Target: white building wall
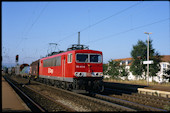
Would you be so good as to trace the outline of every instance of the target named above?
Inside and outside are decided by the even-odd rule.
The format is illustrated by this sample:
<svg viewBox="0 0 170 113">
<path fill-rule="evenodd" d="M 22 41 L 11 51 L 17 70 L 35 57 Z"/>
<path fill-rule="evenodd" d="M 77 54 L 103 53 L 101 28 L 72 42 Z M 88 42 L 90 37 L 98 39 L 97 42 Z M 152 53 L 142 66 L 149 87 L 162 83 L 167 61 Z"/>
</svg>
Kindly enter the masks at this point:
<svg viewBox="0 0 170 113">
<path fill-rule="evenodd" d="M 169 82 L 169 80 L 164 78 L 163 75 L 169 76 L 170 78 L 170 75 L 165 74 L 165 71 L 170 69 L 170 63 L 168 62 L 160 62 L 160 70 L 157 74 L 157 76 L 153 77 L 149 77 L 149 82 L 155 81 L 156 82 L 160 83 L 165 82 Z M 123 80 L 127 79 L 130 80 L 144 80 L 145 78 L 145 73 L 142 73 L 144 74 L 140 77 L 137 77 L 132 74 L 132 72 L 130 72 L 130 66 L 127 64 L 131 63 L 127 60 L 126 61 L 120 62 L 120 66 L 121 65 L 125 64 L 127 66 L 125 68 L 127 69 L 129 73 L 128 77 L 119 77 Z M 108 68 L 109 70 L 109 67 Z"/>
<path fill-rule="evenodd" d="M 166 62 L 160 62 L 160 68 L 161 68 L 159 72 L 158 71 L 157 76 L 153 77 L 149 77 L 149 82 L 150 82 L 154 81 L 160 83 L 164 82 L 168 82 L 169 80 L 164 78 L 163 75 L 170 76 L 170 75 L 165 74 L 165 70 L 166 72 L 169 68 L 170 70 L 170 63 Z M 142 77 L 137 77 L 132 74 L 132 72 L 130 72 L 130 66 L 127 64 L 129 63 L 127 59 L 126 61 L 120 62 L 120 65 L 123 65 L 124 62 L 126 66 L 125 68 L 128 70 L 129 74 L 128 77 L 119 77 L 123 80 L 127 79 L 130 80 L 136 80 L 145 79 L 145 73 L 143 73 Z"/>
<path fill-rule="evenodd" d="M 164 79 L 163 75 L 165 75 L 170 76 L 170 75 L 165 74 L 165 71 L 169 69 L 170 69 L 170 63 L 166 62 L 160 62 L 160 66 L 161 68 L 159 72 L 158 71 L 157 76 L 153 77 L 149 77 L 149 82 L 150 82 L 154 81 L 160 83 L 164 82 L 168 82 L 169 80 L 168 79 Z M 125 67 L 128 69 L 129 73 L 128 78 L 127 76 L 128 80 L 136 80 L 145 79 L 145 75 L 144 77 L 145 74 L 142 75 L 142 77 L 137 77 L 132 74 L 132 72 L 130 72 L 130 65 L 129 67 L 126 63 L 127 66 Z M 121 79 L 126 79 L 122 77 L 121 77 Z"/>
<path fill-rule="evenodd" d="M 160 83 L 164 82 L 168 82 L 169 80 L 164 78 L 163 75 L 167 76 L 170 76 L 170 75 L 167 75 L 165 72 L 170 69 L 170 63 L 166 62 L 160 62 L 160 67 L 161 67 L 159 72 L 158 72 L 156 77 L 153 77 L 153 80 Z"/>
</svg>

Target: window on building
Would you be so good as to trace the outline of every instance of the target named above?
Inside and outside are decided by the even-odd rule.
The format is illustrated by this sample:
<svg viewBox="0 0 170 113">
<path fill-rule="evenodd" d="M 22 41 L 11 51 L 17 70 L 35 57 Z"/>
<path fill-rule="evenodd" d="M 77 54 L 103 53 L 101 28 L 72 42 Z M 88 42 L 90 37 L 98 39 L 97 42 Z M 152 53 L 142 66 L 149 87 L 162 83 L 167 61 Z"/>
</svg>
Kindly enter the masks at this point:
<svg viewBox="0 0 170 113">
<path fill-rule="evenodd" d="M 170 69 L 170 65 L 167 65 L 167 68 Z"/>
<path fill-rule="evenodd" d="M 164 67 L 163 72 L 164 75 L 166 73 L 166 69 Z"/>
<path fill-rule="evenodd" d="M 128 60 L 128 64 L 132 62 L 132 60 Z"/>
</svg>

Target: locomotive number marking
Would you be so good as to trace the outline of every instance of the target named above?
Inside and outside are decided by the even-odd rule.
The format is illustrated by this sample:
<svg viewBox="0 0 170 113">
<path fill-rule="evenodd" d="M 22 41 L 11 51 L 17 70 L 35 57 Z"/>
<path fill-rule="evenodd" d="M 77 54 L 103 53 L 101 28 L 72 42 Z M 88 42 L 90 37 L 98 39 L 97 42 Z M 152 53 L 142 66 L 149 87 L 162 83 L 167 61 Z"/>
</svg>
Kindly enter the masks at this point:
<svg viewBox="0 0 170 113">
<path fill-rule="evenodd" d="M 53 73 L 53 69 L 49 68 L 48 69 L 48 73 L 54 74 Z"/>
<path fill-rule="evenodd" d="M 85 66 L 80 66 L 82 65 L 78 66 L 80 65 L 76 65 L 76 68 L 85 68 Z"/>
</svg>

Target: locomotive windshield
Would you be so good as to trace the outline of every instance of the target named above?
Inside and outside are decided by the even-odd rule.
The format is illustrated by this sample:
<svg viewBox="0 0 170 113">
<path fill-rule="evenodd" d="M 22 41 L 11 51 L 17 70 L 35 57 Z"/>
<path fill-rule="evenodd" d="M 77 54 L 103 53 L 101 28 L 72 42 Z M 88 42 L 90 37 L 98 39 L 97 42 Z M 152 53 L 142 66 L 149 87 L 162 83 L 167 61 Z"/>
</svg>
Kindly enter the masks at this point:
<svg viewBox="0 0 170 113">
<path fill-rule="evenodd" d="M 88 61 L 88 54 L 77 54 L 76 60 L 78 61 L 76 62 L 80 62 L 87 63 Z"/>
<path fill-rule="evenodd" d="M 90 55 L 90 62 L 99 63 L 101 63 L 102 62 L 101 57 L 101 55 Z"/>
<path fill-rule="evenodd" d="M 100 54 L 82 54 L 80 53 L 76 55 L 76 61 L 80 63 L 101 63 L 102 62 L 102 58 Z"/>
</svg>

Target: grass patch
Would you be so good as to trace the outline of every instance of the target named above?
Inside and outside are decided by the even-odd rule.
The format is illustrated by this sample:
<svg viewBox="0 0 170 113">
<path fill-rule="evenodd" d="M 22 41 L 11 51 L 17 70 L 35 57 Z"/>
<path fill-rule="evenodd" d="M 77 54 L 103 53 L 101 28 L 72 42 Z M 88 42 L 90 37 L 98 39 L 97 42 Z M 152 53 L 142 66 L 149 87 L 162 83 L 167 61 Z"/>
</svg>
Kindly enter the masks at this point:
<svg viewBox="0 0 170 113">
<path fill-rule="evenodd" d="M 132 84 L 139 85 L 147 85 L 147 81 L 145 80 L 130 80 L 132 81 L 127 80 L 123 80 L 111 79 L 104 79 L 104 82 L 109 82 L 122 83 Z M 160 83 L 162 84 L 155 82 L 149 82 L 149 85 L 154 86 L 170 86 L 170 82 L 166 83 Z"/>
</svg>

